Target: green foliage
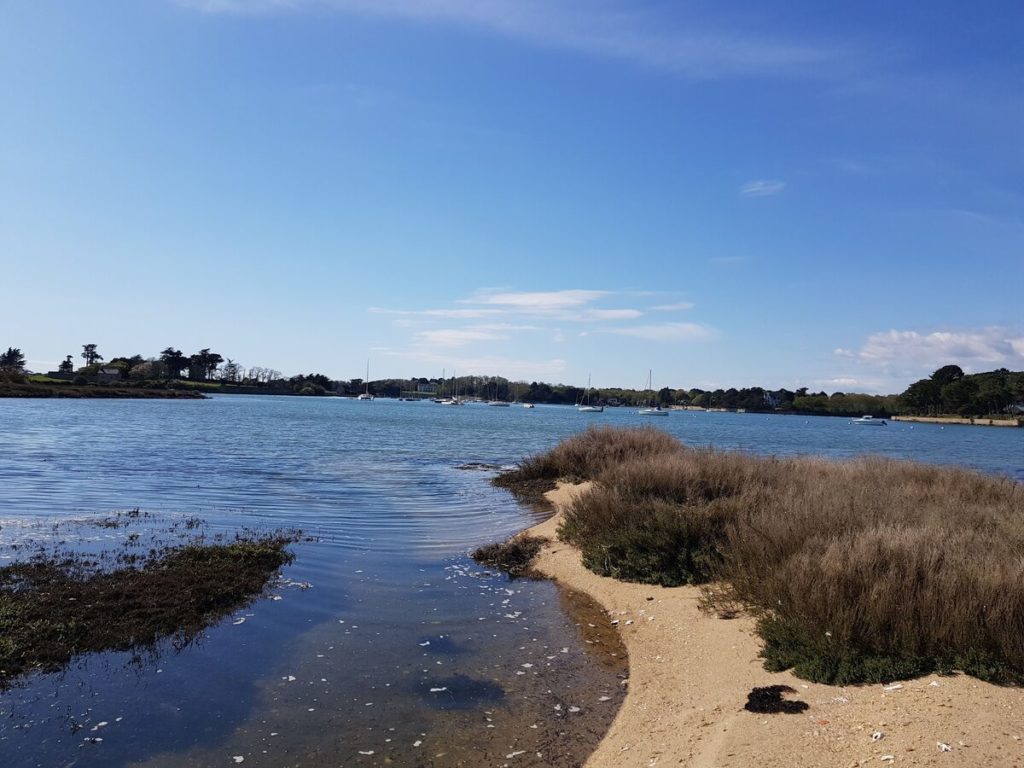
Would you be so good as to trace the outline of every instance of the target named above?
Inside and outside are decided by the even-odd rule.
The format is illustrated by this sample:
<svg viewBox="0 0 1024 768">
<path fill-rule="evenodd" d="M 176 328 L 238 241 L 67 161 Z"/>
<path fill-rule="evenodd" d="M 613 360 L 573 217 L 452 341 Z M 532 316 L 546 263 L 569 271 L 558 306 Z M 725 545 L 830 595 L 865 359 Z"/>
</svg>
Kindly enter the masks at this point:
<svg viewBox="0 0 1024 768">
<path fill-rule="evenodd" d="M 98 353 L 97 344 L 93 343 L 88 344 L 84 344 L 81 356 L 85 361 L 87 366 L 91 366 L 103 360 L 103 356 Z"/>
<path fill-rule="evenodd" d="M 167 347 L 160 353 L 160 360 L 164 365 L 168 376 L 175 379 L 180 377 L 181 373 L 188 367 L 189 363 L 188 359 L 181 351 L 171 347 Z"/>
<path fill-rule="evenodd" d="M 902 412 L 917 415 L 929 415 L 952 414 L 968 417 L 1005 414 L 1015 407 L 1024 406 L 1024 372 L 1013 372 L 1003 369 L 977 374 L 965 374 L 958 366 L 950 365 L 936 370 L 930 378 L 914 382 L 898 397 Z"/>
<path fill-rule="evenodd" d="M 910 679 L 937 672 L 943 674 L 961 672 L 987 682 L 998 684 L 1019 684 L 1024 682 L 1024 673 L 993 654 L 973 648 L 942 655 L 900 655 L 857 648 L 835 642 L 822 632 L 802 632 L 794 625 L 776 617 L 765 617 L 757 622 L 757 632 L 764 642 L 761 654 L 766 670 L 776 672 L 791 669 L 798 677 L 820 683 L 838 685 L 885 683 L 895 680 Z"/>
<path fill-rule="evenodd" d="M 20 373 L 24 371 L 25 362 L 25 358 L 20 349 L 9 347 L 6 352 L 0 353 L 0 372 L 9 373 Z"/>
<path fill-rule="evenodd" d="M 223 362 L 223 358 L 220 354 L 211 352 L 210 348 L 204 348 L 189 358 L 187 364 L 189 372 L 189 379 L 195 381 L 205 381 L 211 378 L 219 365 Z"/>
<path fill-rule="evenodd" d="M 718 547 L 723 525 L 721 519 L 702 510 L 656 499 L 624 501 L 613 493 L 600 499 L 589 497 L 570 508 L 559 531 L 559 537 L 581 549 L 583 565 L 597 573 L 626 581 L 674 586 L 703 583 L 710 579 L 719 560 Z"/>
</svg>

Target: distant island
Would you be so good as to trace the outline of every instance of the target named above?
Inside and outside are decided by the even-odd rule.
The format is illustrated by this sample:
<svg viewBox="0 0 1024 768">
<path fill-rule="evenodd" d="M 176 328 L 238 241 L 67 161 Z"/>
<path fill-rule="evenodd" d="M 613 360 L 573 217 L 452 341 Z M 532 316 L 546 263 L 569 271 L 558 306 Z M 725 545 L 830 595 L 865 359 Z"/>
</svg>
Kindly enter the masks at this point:
<svg viewBox="0 0 1024 768">
<path fill-rule="evenodd" d="M 252 394 L 353 397 L 364 392 L 383 398 L 433 399 L 456 393 L 462 398 L 492 401 L 572 405 L 580 402 L 585 389 L 573 385 L 515 381 L 499 376 L 420 377 L 366 381 L 359 378 L 338 381 L 318 372 L 286 377 L 272 367 L 244 366 L 205 347 L 190 356 L 171 346 L 154 356 L 118 356 L 105 363 L 96 343 L 82 345 L 80 356 L 84 364 L 76 367 L 74 357 L 68 354 L 53 372 L 33 373 L 26 370 L 23 351 L 12 346 L 0 355 L 0 397 L 151 397 L 196 398 L 211 394 Z M 878 395 L 840 392 L 812 392 L 805 387 L 792 390 L 756 387 L 707 390 L 664 387 L 658 391 L 620 388 L 595 388 L 590 391 L 591 402 L 609 407 L 636 407 L 645 404 L 700 410 L 812 415 L 943 418 L 1024 423 L 1024 373 L 1004 369 L 967 375 L 958 365 L 945 365 L 899 394 Z"/>
</svg>

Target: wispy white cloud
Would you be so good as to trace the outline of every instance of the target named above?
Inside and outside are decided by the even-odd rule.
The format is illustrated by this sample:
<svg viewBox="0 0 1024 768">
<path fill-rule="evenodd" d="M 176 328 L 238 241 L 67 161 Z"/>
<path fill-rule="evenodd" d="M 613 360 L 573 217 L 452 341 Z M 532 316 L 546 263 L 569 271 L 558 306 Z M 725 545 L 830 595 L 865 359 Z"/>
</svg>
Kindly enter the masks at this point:
<svg viewBox="0 0 1024 768">
<path fill-rule="evenodd" d="M 941 331 L 922 333 L 911 330 L 891 330 L 870 335 L 856 355 L 859 359 L 872 362 L 899 361 L 915 361 L 925 365 L 939 366 L 952 363 L 967 367 L 1011 364 L 1018 365 L 1024 363 L 1024 336 L 1001 327 L 989 327 L 984 329 Z"/>
<path fill-rule="evenodd" d="M 375 314 L 383 314 L 401 316 L 433 317 L 451 319 L 479 319 L 501 315 L 503 310 L 482 308 L 410 310 L 392 309 L 377 307 L 370 307 L 368 311 Z"/>
<path fill-rule="evenodd" d="M 858 378 L 876 391 L 901 392 L 911 381 L 926 376 L 944 365 L 956 364 L 968 372 L 978 372 L 1000 367 L 1019 369 L 1024 367 L 1024 329 L 993 326 L 984 328 L 945 330 L 923 332 L 912 330 L 892 330 L 870 334 L 859 349 L 837 348 L 833 354 L 857 366 Z"/>
<path fill-rule="evenodd" d="M 673 322 L 609 329 L 608 332 L 652 341 L 671 342 L 685 342 L 706 341 L 716 337 L 716 332 L 711 327 L 696 323 L 681 323 Z"/>
<path fill-rule="evenodd" d="M 420 366 L 439 369 L 446 368 L 449 374 L 455 371 L 466 374 L 476 373 L 499 374 L 514 380 L 560 381 L 567 369 L 566 360 L 559 358 L 535 359 L 498 355 L 476 355 L 461 353 L 446 348 L 417 348 L 391 351 L 390 355 L 405 360 L 415 361 Z"/>
<path fill-rule="evenodd" d="M 554 291 L 481 291 L 468 298 L 457 300 L 456 303 L 468 306 L 453 308 L 439 308 L 419 310 L 372 307 L 367 310 L 374 314 L 393 316 L 396 327 L 420 327 L 434 320 L 497 320 L 501 318 L 534 320 L 544 322 L 558 321 L 599 323 L 634 320 L 643 316 L 644 312 L 636 308 L 594 306 L 598 301 L 614 295 L 609 290 L 566 289 Z"/>
<path fill-rule="evenodd" d="M 696 305 L 692 302 L 675 302 L 677 303 L 658 305 L 651 307 L 652 310 L 669 312 L 674 311 L 687 311 L 693 309 Z"/>
<path fill-rule="evenodd" d="M 901 390 L 906 385 L 899 381 L 892 380 L 883 376 L 868 375 L 855 375 L 847 373 L 842 373 L 830 377 L 810 379 L 801 382 L 801 386 L 806 386 L 813 391 L 821 390 L 830 393 L 840 391 L 848 393 L 890 393 Z"/>
<path fill-rule="evenodd" d="M 662 344 L 706 341 L 715 337 L 716 330 L 696 322 L 636 323 L 646 313 L 642 308 L 613 306 L 627 297 L 635 299 L 634 292 L 627 293 L 595 289 L 572 288 L 552 291 L 481 290 L 468 298 L 455 300 L 457 307 L 450 309 L 442 307 L 427 310 L 372 308 L 372 313 L 392 317 L 393 328 L 408 329 L 406 346 L 398 348 L 404 358 L 421 363 L 429 363 L 465 371 L 497 372 L 510 377 L 514 372 L 534 376 L 562 374 L 564 363 L 557 350 L 569 340 L 611 334 Z M 539 362 L 503 357 L 517 348 L 542 356 L 545 349 L 554 359 Z M 692 308 L 690 301 L 661 305 L 663 312 Z"/>
<path fill-rule="evenodd" d="M 778 180 L 759 179 L 750 181 L 741 186 L 740 190 L 740 194 L 745 197 L 762 197 L 771 196 L 779 194 L 784 190 L 786 186 L 785 182 Z"/>
<path fill-rule="evenodd" d="M 502 340 L 506 337 L 488 330 L 474 329 L 435 329 L 416 332 L 416 338 L 421 342 L 431 346 L 452 347 L 459 347 L 477 342 Z"/>
<path fill-rule="evenodd" d="M 627 2 L 592 3 L 581 0 L 344 0 L 174 0 L 181 6 L 212 14 L 267 14 L 325 10 L 423 23 L 443 23 L 476 28 L 532 44 L 578 51 L 586 54 L 614 58 L 692 78 L 801 76 L 819 78 L 831 72 L 846 72 L 859 58 L 853 51 L 832 41 L 817 46 L 802 40 L 775 38 L 756 30 L 758 20 L 752 19 L 748 31 L 741 31 L 735 22 L 727 26 L 713 23 L 691 11 L 683 22 L 671 20 L 659 13 L 641 12 Z"/>
<path fill-rule="evenodd" d="M 481 293 L 471 298 L 462 300 L 458 303 L 472 304 L 493 305 L 519 310 L 554 310 L 578 308 L 608 295 L 607 291 L 576 289 L 540 292 L 505 292 Z"/>
<path fill-rule="evenodd" d="M 586 311 L 581 319 L 604 320 L 625 320 L 636 319 L 643 316 L 643 312 L 635 309 L 592 309 Z"/>
</svg>

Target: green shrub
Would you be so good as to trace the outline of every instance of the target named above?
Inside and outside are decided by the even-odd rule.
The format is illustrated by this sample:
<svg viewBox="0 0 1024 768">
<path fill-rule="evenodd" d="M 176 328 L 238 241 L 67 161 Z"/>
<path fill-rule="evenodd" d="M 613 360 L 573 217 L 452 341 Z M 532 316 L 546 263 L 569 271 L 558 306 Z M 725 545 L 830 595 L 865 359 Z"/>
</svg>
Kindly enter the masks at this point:
<svg viewBox="0 0 1024 768">
<path fill-rule="evenodd" d="M 581 549 L 584 565 L 597 573 L 627 581 L 675 586 L 708 581 L 720 559 L 719 549 L 725 521 L 722 505 L 686 505 L 654 497 L 635 496 L 623 493 L 619 489 L 599 484 L 577 496 L 566 511 L 559 529 L 559 537 Z"/>
</svg>

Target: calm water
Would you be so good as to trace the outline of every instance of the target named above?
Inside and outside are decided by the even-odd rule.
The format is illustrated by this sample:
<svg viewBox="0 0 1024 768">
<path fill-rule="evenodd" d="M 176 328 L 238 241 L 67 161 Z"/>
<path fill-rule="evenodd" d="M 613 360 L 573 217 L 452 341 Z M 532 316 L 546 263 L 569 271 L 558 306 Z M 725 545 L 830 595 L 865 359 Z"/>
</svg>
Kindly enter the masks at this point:
<svg viewBox="0 0 1024 768">
<path fill-rule="evenodd" d="M 512 582 L 474 566 L 465 553 L 480 543 L 500 539 L 540 519 L 488 485 L 488 473 L 457 468 L 471 461 L 507 465 L 593 423 L 620 425 L 651 423 L 689 442 L 773 454 L 816 454 L 841 457 L 870 453 L 967 466 L 1024 480 L 1024 430 L 903 424 L 858 428 L 841 419 L 680 412 L 647 421 L 625 409 L 585 415 L 568 408 L 442 407 L 427 403 L 238 396 L 201 401 L 0 401 L 0 557 L 11 557 L 10 544 L 47 535 L 55 521 L 77 521 L 99 547 L 124 534 L 88 527 L 91 517 L 136 506 L 170 520 L 199 515 L 214 529 L 298 527 L 319 539 L 295 546 L 298 556 L 274 594 L 208 631 L 202 642 L 179 651 L 167 646 L 145 659 L 111 653 L 87 659 L 61 675 L 39 676 L 0 696 L 0 766 L 232 765 L 244 757 L 244 765 L 576 765 L 610 721 L 621 699 L 621 652 L 599 634 L 603 620 L 589 607 L 545 582 Z"/>
</svg>

